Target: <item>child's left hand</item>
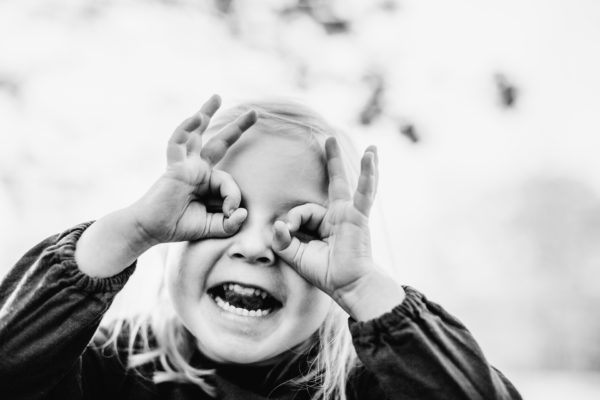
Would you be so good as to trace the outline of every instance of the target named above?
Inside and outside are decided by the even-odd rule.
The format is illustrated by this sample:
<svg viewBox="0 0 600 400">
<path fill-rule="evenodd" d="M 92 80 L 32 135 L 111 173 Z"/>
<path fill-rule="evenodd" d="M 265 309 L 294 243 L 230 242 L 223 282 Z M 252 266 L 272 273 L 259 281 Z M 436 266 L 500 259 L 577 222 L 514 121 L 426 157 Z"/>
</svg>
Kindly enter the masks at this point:
<svg viewBox="0 0 600 400">
<path fill-rule="evenodd" d="M 277 220 L 274 225 L 273 248 L 283 260 L 289 264 L 308 281 L 329 295 L 355 319 L 362 320 L 373 318 L 389 310 L 402 301 L 404 297 L 404 291 L 401 287 L 375 267 L 372 258 L 369 225 L 369 215 L 375 196 L 378 177 L 376 148 L 371 146 L 365 150 L 361 162 L 361 170 L 355 194 L 351 197 L 349 184 L 346 178 L 337 141 L 330 137 L 326 142 L 326 155 L 329 180 L 328 207 L 310 203 L 297 206 L 287 213 L 287 223 Z M 309 231 L 319 238 L 305 242 L 296 237 L 297 233 Z"/>
</svg>

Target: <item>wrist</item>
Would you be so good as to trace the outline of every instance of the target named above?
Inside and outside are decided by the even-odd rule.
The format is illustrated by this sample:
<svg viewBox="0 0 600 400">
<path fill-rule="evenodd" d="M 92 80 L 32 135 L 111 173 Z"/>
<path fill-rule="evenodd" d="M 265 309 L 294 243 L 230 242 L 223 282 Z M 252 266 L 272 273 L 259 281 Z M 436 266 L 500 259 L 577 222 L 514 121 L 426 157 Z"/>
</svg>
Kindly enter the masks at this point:
<svg viewBox="0 0 600 400">
<path fill-rule="evenodd" d="M 354 319 L 358 321 L 364 321 L 378 317 L 392 310 L 393 308 L 402 303 L 406 295 L 401 285 L 394 280 L 388 275 L 379 270 L 373 269 L 370 273 L 358 279 L 343 289 L 337 291 L 332 298 Z"/>
<path fill-rule="evenodd" d="M 102 217 L 91 225 L 84 231 L 76 245 L 75 254 L 75 259 L 81 271 L 92 277 L 108 277 L 116 275 L 133 263 L 136 259 L 153 245 L 143 234 L 135 224 L 135 219 L 129 209 L 122 209 Z"/>
<path fill-rule="evenodd" d="M 138 248 L 142 250 L 140 254 L 151 247 L 161 243 L 161 241 L 145 228 L 144 224 L 139 216 L 137 211 L 138 205 L 135 203 L 121 210 L 115 212 L 123 222 L 121 228 L 122 234 L 135 252 Z"/>
</svg>

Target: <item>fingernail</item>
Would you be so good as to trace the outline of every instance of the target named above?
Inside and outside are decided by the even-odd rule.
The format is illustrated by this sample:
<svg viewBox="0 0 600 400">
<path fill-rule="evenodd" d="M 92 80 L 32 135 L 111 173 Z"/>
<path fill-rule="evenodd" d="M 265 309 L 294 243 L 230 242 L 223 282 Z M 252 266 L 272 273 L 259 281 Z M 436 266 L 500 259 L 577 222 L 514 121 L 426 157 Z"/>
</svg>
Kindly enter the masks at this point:
<svg viewBox="0 0 600 400">
<path fill-rule="evenodd" d="M 284 237 L 284 232 L 283 232 L 280 230 L 275 230 L 275 234 L 278 239 L 280 239 Z"/>
<path fill-rule="evenodd" d="M 243 212 L 240 214 L 244 216 L 243 220 L 244 219 L 247 217 L 247 210 L 245 213 Z M 243 208 L 239 208 L 237 209 L 232 211 L 232 213 L 238 210 L 246 210 Z"/>
</svg>

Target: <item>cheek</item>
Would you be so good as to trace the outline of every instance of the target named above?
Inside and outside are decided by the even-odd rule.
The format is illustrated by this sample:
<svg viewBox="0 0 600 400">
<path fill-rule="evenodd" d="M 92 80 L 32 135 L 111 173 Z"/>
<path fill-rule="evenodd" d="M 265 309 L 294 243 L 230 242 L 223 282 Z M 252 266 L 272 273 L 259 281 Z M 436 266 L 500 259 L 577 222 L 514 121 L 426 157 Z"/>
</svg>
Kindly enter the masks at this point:
<svg viewBox="0 0 600 400">
<path fill-rule="evenodd" d="M 316 288 L 312 288 L 314 289 L 309 292 L 306 302 L 306 313 L 313 321 L 319 325 L 322 323 L 328 313 L 333 301 L 330 297 L 323 292 Z"/>
<path fill-rule="evenodd" d="M 181 301 L 182 299 L 197 298 L 206 290 L 206 278 L 222 253 L 222 244 L 217 243 L 220 241 L 205 240 L 201 242 L 184 242 L 171 245 L 168 256 L 166 274 L 166 281 L 170 295 L 175 302 Z"/>
<path fill-rule="evenodd" d="M 294 284 L 297 291 L 296 301 L 298 306 L 298 313 L 299 321 L 304 324 L 311 327 L 310 329 L 315 330 L 320 326 L 326 317 L 332 305 L 333 300 L 323 292 L 307 282 L 298 276 Z"/>
</svg>

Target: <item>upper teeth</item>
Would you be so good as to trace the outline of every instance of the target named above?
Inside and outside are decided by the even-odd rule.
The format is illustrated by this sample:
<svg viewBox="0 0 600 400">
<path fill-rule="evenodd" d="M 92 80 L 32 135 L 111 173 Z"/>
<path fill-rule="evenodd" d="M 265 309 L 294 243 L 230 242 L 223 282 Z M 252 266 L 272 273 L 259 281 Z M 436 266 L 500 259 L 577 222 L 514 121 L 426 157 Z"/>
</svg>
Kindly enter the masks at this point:
<svg viewBox="0 0 600 400">
<path fill-rule="evenodd" d="M 266 299 L 268 295 L 266 292 L 260 289 L 254 288 L 244 287 L 238 284 L 230 283 L 231 284 L 226 284 L 225 287 L 228 290 L 230 290 L 243 295 L 250 296 L 258 296 L 262 298 L 262 299 Z"/>
</svg>

